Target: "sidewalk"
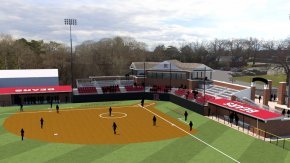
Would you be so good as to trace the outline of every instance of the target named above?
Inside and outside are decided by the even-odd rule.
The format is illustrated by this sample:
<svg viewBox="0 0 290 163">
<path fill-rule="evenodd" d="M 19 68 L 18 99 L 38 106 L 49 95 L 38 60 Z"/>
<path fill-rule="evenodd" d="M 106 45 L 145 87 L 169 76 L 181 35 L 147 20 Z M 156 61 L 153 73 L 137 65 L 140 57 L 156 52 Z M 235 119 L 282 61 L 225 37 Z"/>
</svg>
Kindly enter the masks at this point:
<svg viewBox="0 0 290 163">
<path fill-rule="evenodd" d="M 284 109 L 289 110 L 290 108 L 287 107 L 287 105 L 283 105 L 277 104 L 278 100 L 277 102 L 277 98 L 275 101 L 268 101 L 268 105 L 271 112 L 272 111 L 278 113 L 282 114 L 281 113 L 281 110 L 278 110 L 274 107 L 276 106 L 282 109 Z M 263 104 L 263 97 L 260 102 L 259 104 L 259 99 L 255 99 L 255 103 L 261 106 L 262 108 Z"/>
</svg>

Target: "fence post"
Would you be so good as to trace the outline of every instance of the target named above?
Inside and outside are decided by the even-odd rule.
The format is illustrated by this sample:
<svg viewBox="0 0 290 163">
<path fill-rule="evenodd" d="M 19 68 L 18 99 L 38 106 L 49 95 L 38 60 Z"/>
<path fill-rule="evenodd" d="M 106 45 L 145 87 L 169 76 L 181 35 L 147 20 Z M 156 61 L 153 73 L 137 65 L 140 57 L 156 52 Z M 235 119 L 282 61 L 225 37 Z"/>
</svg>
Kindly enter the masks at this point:
<svg viewBox="0 0 290 163">
<path fill-rule="evenodd" d="M 278 136 L 277 139 L 276 145 L 278 145 Z"/>
<path fill-rule="evenodd" d="M 265 142 L 266 135 L 266 131 L 264 131 L 265 135 L 264 133 L 264 140 Z"/>
<path fill-rule="evenodd" d="M 283 148 L 284 150 L 285 143 L 285 139 L 284 137 L 283 144 Z"/>
<path fill-rule="evenodd" d="M 260 138 L 260 129 L 258 129 L 258 138 Z"/>
</svg>

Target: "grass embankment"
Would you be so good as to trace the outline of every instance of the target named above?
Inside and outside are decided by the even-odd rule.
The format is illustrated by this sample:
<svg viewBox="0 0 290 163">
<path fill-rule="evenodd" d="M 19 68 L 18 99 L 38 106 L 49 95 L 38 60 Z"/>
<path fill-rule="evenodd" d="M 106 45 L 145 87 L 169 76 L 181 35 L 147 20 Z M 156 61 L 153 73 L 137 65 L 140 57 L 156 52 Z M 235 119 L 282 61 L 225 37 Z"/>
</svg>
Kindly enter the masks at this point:
<svg viewBox="0 0 290 163">
<path fill-rule="evenodd" d="M 277 87 L 278 87 L 280 81 L 281 82 L 285 82 L 286 80 L 286 75 L 284 74 L 280 74 L 278 75 L 268 75 L 252 76 L 248 76 L 234 77 L 234 80 L 237 81 L 241 81 L 245 82 L 250 83 L 254 77 L 260 77 L 270 80 L 272 80 L 273 84 L 272 82 L 272 86 Z M 257 82 L 258 84 L 262 84 L 263 83 Z"/>
</svg>

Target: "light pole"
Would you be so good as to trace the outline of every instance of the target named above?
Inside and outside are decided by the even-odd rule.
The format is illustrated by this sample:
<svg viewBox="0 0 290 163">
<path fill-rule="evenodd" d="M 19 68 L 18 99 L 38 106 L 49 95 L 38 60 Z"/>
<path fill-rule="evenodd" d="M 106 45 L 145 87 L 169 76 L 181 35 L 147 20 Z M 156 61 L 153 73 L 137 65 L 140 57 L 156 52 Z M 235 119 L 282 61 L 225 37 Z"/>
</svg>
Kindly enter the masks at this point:
<svg viewBox="0 0 290 163">
<path fill-rule="evenodd" d="M 204 101 L 203 105 L 204 107 L 206 103 L 205 100 L 205 92 L 206 78 L 206 68 L 205 66 L 204 73 L 203 86 L 203 101 Z"/>
<path fill-rule="evenodd" d="M 290 74 L 289 76 L 288 82 L 287 85 L 288 83 L 288 88 L 287 101 L 287 108 L 289 106 L 290 98 Z M 288 65 L 287 56 L 286 58 L 286 62 Z M 289 21 L 290 19 L 290 13 L 289 15 Z M 287 75 L 286 74 L 286 76 L 287 76 Z"/>
<path fill-rule="evenodd" d="M 72 47 L 72 41 L 71 30 L 71 26 L 73 25 L 77 25 L 77 19 L 64 19 L 64 21 L 65 25 L 69 25 L 70 29 L 70 37 L 71 51 L 70 49 L 71 57 L 71 84 L 73 88 L 73 62 Z"/>
</svg>

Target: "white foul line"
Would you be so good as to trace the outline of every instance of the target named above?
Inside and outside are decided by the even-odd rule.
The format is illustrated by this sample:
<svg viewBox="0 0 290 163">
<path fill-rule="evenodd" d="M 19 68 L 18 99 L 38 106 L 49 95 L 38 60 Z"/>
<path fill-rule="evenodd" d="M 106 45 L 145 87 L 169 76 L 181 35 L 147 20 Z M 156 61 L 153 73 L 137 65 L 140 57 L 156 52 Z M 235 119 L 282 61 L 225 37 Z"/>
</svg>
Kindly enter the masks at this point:
<svg viewBox="0 0 290 163">
<path fill-rule="evenodd" d="M 209 144 L 197 137 L 186 131 L 175 124 L 174 124 L 171 122 L 162 117 L 155 113 L 149 110 L 145 107 L 143 107 L 140 105 L 138 105 L 142 108 L 143 108 L 149 112 L 157 116 L 167 122 L 173 126 L 174 126 L 180 130 L 186 133 L 192 137 L 205 144 L 213 149 L 217 151 L 223 155 L 229 158 L 235 162 L 240 163 L 239 161 L 226 154 L 218 149 Z"/>
<path fill-rule="evenodd" d="M 182 119 L 184 118 L 177 118 L 184 123 L 189 124 L 189 122 L 187 122 L 184 120 Z"/>
</svg>

